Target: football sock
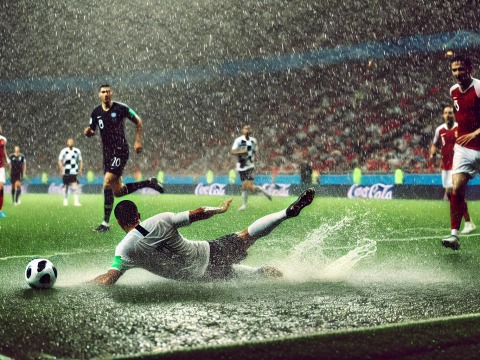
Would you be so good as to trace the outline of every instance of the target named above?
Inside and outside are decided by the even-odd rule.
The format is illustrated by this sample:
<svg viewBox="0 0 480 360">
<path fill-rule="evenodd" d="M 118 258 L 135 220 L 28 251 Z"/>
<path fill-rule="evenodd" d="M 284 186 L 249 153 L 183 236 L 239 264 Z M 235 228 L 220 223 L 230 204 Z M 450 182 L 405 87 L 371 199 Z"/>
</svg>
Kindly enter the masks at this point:
<svg viewBox="0 0 480 360">
<path fill-rule="evenodd" d="M 15 187 L 13 186 L 11 186 L 11 190 L 12 202 L 15 202 Z"/>
<path fill-rule="evenodd" d="M 112 189 L 104 189 L 104 222 L 109 224 L 109 220 L 113 209 L 114 200 L 114 196 L 113 191 Z"/>
<path fill-rule="evenodd" d="M 132 193 L 136 191 L 145 187 L 147 187 L 150 185 L 150 181 L 148 180 L 143 180 L 145 181 L 141 181 L 132 183 L 128 183 L 124 185 L 124 190 L 125 188 L 124 195 L 126 195 Z"/>
<path fill-rule="evenodd" d="M 274 229 L 282 222 L 287 218 L 286 211 L 287 210 L 283 210 L 278 212 L 267 215 L 257 220 L 247 228 L 249 234 L 253 237 L 257 238 L 262 237 L 267 235 Z"/>
<path fill-rule="evenodd" d="M 469 222 L 471 221 L 469 213 L 468 208 L 466 201 L 465 202 L 464 207 L 464 211 L 463 216 L 465 220 L 465 222 Z"/>
<path fill-rule="evenodd" d="M 21 187 L 16 189 L 15 198 L 15 202 L 18 202 L 21 194 Z"/>
<path fill-rule="evenodd" d="M 4 190 L 3 186 L 2 189 L 0 191 L 0 211 L 2 210 L 3 206 Z"/>
<path fill-rule="evenodd" d="M 256 184 L 255 188 L 257 192 L 261 192 L 266 195 L 268 194 L 263 188 L 257 185 Z"/>
<path fill-rule="evenodd" d="M 68 193 L 69 187 L 67 186 L 65 186 L 64 197 L 64 199 L 67 199 L 68 197 Z"/>
<path fill-rule="evenodd" d="M 244 190 L 241 195 L 242 197 L 243 205 L 246 206 L 247 204 L 248 196 L 248 192 Z"/>
<path fill-rule="evenodd" d="M 453 194 L 451 195 L 450 206 L 451 228 L 453 230 L 457 230 L 460 228 L 460 224 L 464 213 L 464 209 L 465 201 L 463 197 L 457 194 Z"/>
</svg>

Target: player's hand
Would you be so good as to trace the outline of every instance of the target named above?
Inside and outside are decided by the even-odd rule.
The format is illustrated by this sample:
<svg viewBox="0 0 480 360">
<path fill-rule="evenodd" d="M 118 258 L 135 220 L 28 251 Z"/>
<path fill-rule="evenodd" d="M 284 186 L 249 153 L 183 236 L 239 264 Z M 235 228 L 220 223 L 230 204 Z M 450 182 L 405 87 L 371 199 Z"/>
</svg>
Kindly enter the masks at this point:
<svg viewBox="0 0 480 360">
<path fill-rule="evenodd" d="M 219 207 L 220 207 L 221 211 L 220 213 L 222 213 L 226 212 L 229 208 L 229 207 L 233 200 L 234 199 L 230 198 L 222 202 Z"/>
<path fill-rule="evenodd" d="M 456 143 L 462 146 L 463 146 L 467 145 L 470 141 L 474 139 L 476 136 L 475 132 L 472 132 L 458 137 Z"/>
<path fill-rule="evenodd" d="M 93 129 L 89 127 L 88 127 L 84 129 L 84 135 L 88 137 L 91 137 L 95 135 L 95 133 Z"/>
<path fill-rule="evenodd" d="M 135 150 L 137 154 L 140 154 L 142 152 L 143 148 L 141 143 L 137 142 L 135 142 L 134 147 Z"/>
</svg>

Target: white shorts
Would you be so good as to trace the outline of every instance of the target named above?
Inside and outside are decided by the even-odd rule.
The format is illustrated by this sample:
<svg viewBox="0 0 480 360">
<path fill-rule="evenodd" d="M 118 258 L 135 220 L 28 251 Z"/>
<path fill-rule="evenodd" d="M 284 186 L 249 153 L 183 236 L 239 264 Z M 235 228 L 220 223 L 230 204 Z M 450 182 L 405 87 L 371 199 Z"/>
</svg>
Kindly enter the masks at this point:
<svg viewBox="0 0 480 360">
<path fill-rule="evenodd" d="M 480 151 L 469 149 L 459 145 L 455 143 L 454 149 L 453 166 L 453 170 L 452 174 L 463 173 L 468 174 L 472 178 L 478 173 L 480 172 Z"/>
<path fill-rule="evenodd" d="M 6 182 L 6 178 L 5 167 L 0 167 L 0 183 L 4 183 Z"/>
<path fill-rule="evenodd" d="M 442 170 L 442 184 L 443 188 L 447 189 L 448 188 L 453 188 L 453 177 L 452 170 Z"/>
</svg>

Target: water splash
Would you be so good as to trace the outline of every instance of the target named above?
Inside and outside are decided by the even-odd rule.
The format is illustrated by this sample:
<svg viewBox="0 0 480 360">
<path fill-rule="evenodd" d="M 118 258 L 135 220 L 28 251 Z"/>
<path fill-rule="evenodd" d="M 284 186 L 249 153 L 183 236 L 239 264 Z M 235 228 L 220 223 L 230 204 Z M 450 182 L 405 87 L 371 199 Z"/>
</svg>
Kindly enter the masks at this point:
<svg viewBox="0 0 480 360">
<path fill-rule="evenodd" d="M 375 240 L 370 239 L 363 237 L 363 232 L 359 234 L 359 218 L 347 216 L 332 225 L 328 224 L 324 224 L 310 232 L 302 242 L 295 246 L 289 255 L 278 264 L 284 273 L 286 279 L 295 281 L 330 280 L 342 280 L 347 279 L 352 270 L 359 262 L 376 254 L 377 244 Z"/>
</svg>

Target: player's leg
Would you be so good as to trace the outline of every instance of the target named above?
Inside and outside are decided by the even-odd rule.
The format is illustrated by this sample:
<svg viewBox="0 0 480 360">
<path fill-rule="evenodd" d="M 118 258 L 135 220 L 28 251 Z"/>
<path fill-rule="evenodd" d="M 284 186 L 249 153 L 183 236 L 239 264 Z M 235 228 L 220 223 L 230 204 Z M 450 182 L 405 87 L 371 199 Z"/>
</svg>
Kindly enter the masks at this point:
<svg viewBox="0 0 480 360">
<path fill-rule="evenodd" d="M 247 257 L 247 250 L 257 239 L 267 235 L 282 222 L 289 218 L 297 216 L 304 207 L 309 205 L 313 201 L 315 194 L 314 187 L 303 192 L 296 201 L 287 208 L 283 210 L 263 217 L 251 224 L 248 228 L 234 234 L 230 234 L 213 241 L 209 241 L 210 249 L 210 257 L 209 264 L 206 271 L 206 276 L 215 279 L 227 279 L 234 276 L 235 272 L 232 265 L 239 263 Z M 272 267 L 266 267 L 258 269 L 264 276 L 277 277 L 283 276 L 280 271 Z"/>
<path fill-rule="evenodd" d="M 155 177 L 149 178 L 151 179 L 141 181 L 123 184 L 123 182 L 120 183 L 118 187 L 115 188 L 114 193 L 116 197 L 120 197 L 129 194 L 133 193 L 138 190 L 146 187 L 151 188 L 156 191 L 160 193 L 164 193 L 164 189 L 162 184 L 158 182 L 158 181 Z"/>
<path fill-rule="evenodd" d="M 0 181 L 0 218 L 6 218 L 6 216 L 3 212 L 2 210 L 3 206 L 4 190 L 4 183 L 1 183 Z"/>
<path fill-rule="evenodd" d="M 248 191 L 250 191 L 250 186 L 249 188 L 250 181 L 247 179 L 244 180 L 242 179 L 242 193 L 241 191 L 242 204 L 240 208 L 237 210 L 241 211 L 246 209 L 247 208 L 248 198 Z M 242 177 L 242 173 L 244 172 L 240 172 L 240 173 L 241 179 Z"/>
<path fill-rule="evenodd" d="M 272 196 L 264 189 L 261 186 L 257 185 L 253 185 L 254 188 L 254 191 L 258 193 L 259 192 L 263 194 L 268 200 L 272 201 Z M 253 184 L 253 182 L 251 183 Z"/>
<path fill-rule="evenodd" d="M 450 201 L 453 188 L 453 175 L 451 170 L 442 170 L 442 183 L 446 190 L 446 196 Z M 464 228 L 459 234 L 468 234 L 475 230 L 476 228 L 475 224 L 471 220 L 466 200 L 465 199 L 463 217 L 465 221 Z"/>
<path fill-rule="evenodd" d="M 114 186 L 118 187 L 118 184 L 121 183 L 121 177 L 117 175 L 110 172 L 106 172 L 104 176 L 103 190 L 104 192 L 104 218 L 102 223 L 98 227 L 93 230 L 99 232 L 104 232 L 109 231 L 110 227 L 109 226 L 109 222 L 113 208 L 114 200 Z"/>
<path fill-rule="evenodd" d="M 75 181 L 71 183 L 71 186 L 74 199 L 74 206 L 81 206 L 81 204 L 79 201 L 79 194 L 80 190 L 78 182 L 75 178 Z"/>
<path fill-rule="evenodd" d="M 476 226 L 471 219 L 470 216 L 468 209 L 467 201 L 465 200 L 463 217 L 465 221 L 464 227 L 460 234 L 468 234 L 475 230 L 476 228 Z"/>
<path fill-rule="evenodd" d="M 3 212 L 2 210 L 3 206 L 4 192 L 4 185 L 6 178 L 5 172 L 5 168 L 1 166 L 0 171 L 0 218 L 6 218 L 6 216 Z"/>
<path fill-rule="evenodd" d="M 63 200 L 63 204 L 64 206 L 68 206 L 68 198 L 69 184 L 68 177 L 65 175 L 63 175 L 62 179 L 64 187 Z"/>
<path fill-rule="evenodd" d="M 470 178 L 468 174 L 464 173 L 457 173 L 453 175 L 453 186 L 452 193 L 450 199 L 450 208 L 451 230 L 451 235 L 447 237 L 442 240 L 442 246 L 449 247 L 455 250 L 458 250 L 460 245 L 458 239 L 459 241 L 459 230 L 462 218 L 465 211 L 465 195 L 466 187 Z"/>
<path fill-rule="evenodd" d="M 261 187 L 257 185 L 254 184 L 254 169 L 252 168 L 245 171 L 244 172 L 245 186 L 245 190 L 254 193 L 261 193 L 264 195 L 271 201 L 272 199 L 271 195 L 265 190 Z"/>
<path fill-rule="evenodd" d="M 444 200 L 446 200 L 450 201 L 450 197 L 452 192 L 453 186 L 453 174 L 452 170 L 442 170 L 441 174 L 442 180 L 442 185 L 445 190 L 444 196 Z"/>
<path fill-rule="evenodd" d="M 15 181 L 11 176 L 11 190 L 12 202 L 15 206 L 15 187 L 14 185 Z"/>
<path fill-rule="evenodd" d="M 16 180 L 18 181 L 15 181 L 15 203 L 16 205 L 20 205 L 20 199 L 22 188 L 22 182 L 20 180 Z"/>
<path fill-rule="evenodd" d="M 257 220 L 247 228 L 237 234 L 247 248 L 251 246 L 256 240 L 267 235 L 277 227 L 282 222 L 287 219 L 298 216 L 302 209 L 312 203 L 315 195 L 315 188 L 309 188 L 300 195 L 295 202 L 285 209 L 265 216 Z"/>
</svg>

